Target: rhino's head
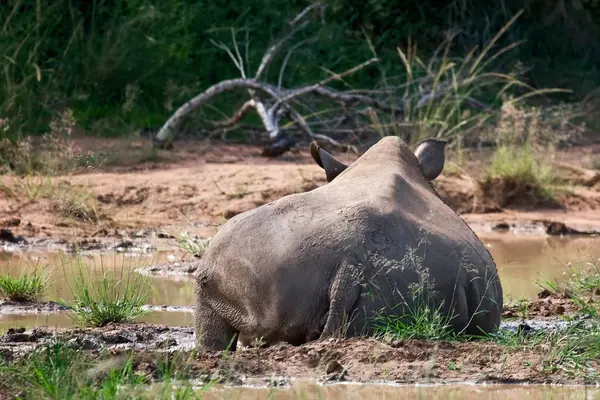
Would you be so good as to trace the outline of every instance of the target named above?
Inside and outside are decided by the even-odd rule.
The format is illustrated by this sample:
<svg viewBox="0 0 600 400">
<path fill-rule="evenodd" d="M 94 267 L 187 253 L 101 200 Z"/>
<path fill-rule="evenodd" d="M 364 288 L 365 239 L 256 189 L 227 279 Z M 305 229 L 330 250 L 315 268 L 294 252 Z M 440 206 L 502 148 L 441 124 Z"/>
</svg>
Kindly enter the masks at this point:
<svg viewBox="0 0 600 400">
<path fill-rule="evenodd" d="M 422 174 L 427 181 L 431 181 L 438 177 L 442 171 L 445 163 L 445 149 L 447 142 L 444 140 L 430 138 L 422 141 L 418 144 L 414 152 L 414 157 L 410 154 L 406 152 L 400 152 L 400 157 L 403 157 L 403 163 L 408 164 L 413 163 L 415 167 L 419 169 Z M 327 182 L 330 182 L 349 167 L 334 157 L 329 153 L 320 147 L 316 141 L 311 142 L 311 154 L 316 163 L 325 170 Z M 396 143 L 402 142 L 398 137 Z M 374 146 L 379 146 L 382 144 L 378 144 Z M 404 142 L 401 143 L 405 146 Z"/>
</svg>

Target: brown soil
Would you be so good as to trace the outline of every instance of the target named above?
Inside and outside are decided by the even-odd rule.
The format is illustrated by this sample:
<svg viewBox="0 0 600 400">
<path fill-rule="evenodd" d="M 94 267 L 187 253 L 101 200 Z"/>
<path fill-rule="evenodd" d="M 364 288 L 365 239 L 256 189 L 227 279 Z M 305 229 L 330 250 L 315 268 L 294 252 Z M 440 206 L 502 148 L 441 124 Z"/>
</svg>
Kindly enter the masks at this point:
<svg viewBox="0 0 600 400">
<path fill-rule="evenodd" d="M 71 346 L 95 353 L 108 348 L 112 356 L 118 358 L 123 352 L 136 351 L 134 364 L 137 371 L 153 377 L 157 372 L 157 360 L 168 356 L 180 368 L 184 368 L 191 378 L 221 378 L 223 383 L 240 384 L 250 380 L 270 384 L 273 376 L 279 377 L 283 385 L 291 378 L 310 378 L 325 382 L 348 381 L 361 382 L 390 381 L 398 383 L 509 382 L 552 383 L 584 383 L 583 378 L 562 373 L 560 369 L 545 369 L 550 363 L 550 350 L 541 346 L 530 346 L 526 348 L 508 347 L 486 342 L 432 342 L 416 340 L 385 342 L 373 339 L 331 339 L 315 341 L 298 347 L 280 344 L 265 348 L 242 348 L 225 356 L 219 352 L 201 352 L 194 357 L 191 352 L 194 342 L 193 329 L 142 324 L 116 325 L 99 328 L 66 330 L 54 329 L 13 330 L 0 338 L 0 351 L 7 360 L 17 358 L 41 344 L 56 340 L 67 342 Z"/>
<path fill-rule="evenodd" d="M 304 148 L 276 159 L 268 159 L 260 156 L 261 148 L 256 146 L 213 144 L 202 142 L 178 142 L 175 151 L 161 151 L 155 158 L 134 157 L 135 152 L 150 153 L 149 141 L 93 140 L 87 138 L 82 142 L 87 149 L 108 151 L 119 161 L 116 166 L 107 166 L 88 172 L 54 178 L 53 182 L 66 182 L 75 190 L 81 190 L 92 195 L 101 218 L 96 224 L 63 216 L 53 199 L 29 200 L 25 198 L 14 198 L 0 190 L 0 228 L 9 228 L 16 237 L 76 241 L 123 236 L 142 229 L 163 231 L 164 238 L 185 230 L 205 237 L 211 236 L 223 221 L 235 215 L 292 193 L 307 191 L 326 183 L 324 173 L 313 161 L 308 151 Z M 540 204 L 528 202 L 526 198 L 507 204 L 498 204 L 494 196 L 486 195 L 477 183 L 477 177 L 485 163 L 486 153 L 471 152 L 462 171 L 470 172 L 452 176 L 444 175 L 435 180 L 435 186 L 443 200 L 469 221 L 493 225 L 509 218 L 516 220 L 528 219 L 535 207 L 536 219 L 562 222 L 570 226 L 573 219 L 585 222 L 585 231 L 600 231 L 600 189 L 596 186 L 579 186 L 560 195 L 551 208 L 542 210 Z M 590 156 L 590 146 L 565 150 L 556 156 L 563 164 Z M 0 183 L 8 187 L 16 187 L 32 180 L 3 176 Z M 337 155 L 346 162 L 352 162 L 356 156 Z M 585 173 L 589 175 L 595 172 L 584 168 Z"/>
<path fill-rule="evenodd" d="M 544 290 L 538 294 L 538 299 L 530 301 L 520 302 L 517 304 L 505 305 L 503 315 L 503 319 L 508 318 L 533 319 L 537 320 L 547 318 L 568 316 L 569 315 L 574 316 L 579 310 L 578 306 L 565 294 L 553 293 L 546 290 Z"/>
</svg>

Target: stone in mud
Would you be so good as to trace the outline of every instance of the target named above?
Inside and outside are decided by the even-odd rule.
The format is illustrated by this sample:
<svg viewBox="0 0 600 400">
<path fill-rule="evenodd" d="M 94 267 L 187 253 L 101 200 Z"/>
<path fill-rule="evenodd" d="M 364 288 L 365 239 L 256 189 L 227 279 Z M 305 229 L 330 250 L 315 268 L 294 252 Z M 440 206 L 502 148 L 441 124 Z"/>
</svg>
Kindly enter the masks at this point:
<svg viewBox="0 0 600 400">
<path fill-rule="evenodd" d="M 510 230 L 510 226 L 508 223 L 504 222 L 501 222 L 492 227 L 492 230 L 497 231 L 506 231 Z"/>
<path fill-rule="evenodd" d="M 89 350 L 96 350 L 102 348 L 102 345 L 97 338 L 92 337 L 88 336 L 78 336 L 67 341 L 67 345 L 71 347 L 76 349 Z"/>
<path fill-rule="evenodd" d="M 126 344 L 135 343 L 137 340 L 135 333 L 131 332 L 126 332 L 115 330 L 116 331 L 111 331 L 103 333 L 101 337 L 104 342 L 108 344 Z"/>
<path fill-rule="evenodd" d="M 0 228 L 0 240 L 3 241 L 16 244 L 19 243 L 27 244 L 27 241 L 21 236 L 15 236 L 11 230 L 6 228 L 2 228 L 1 230 Z"/>
</svg>

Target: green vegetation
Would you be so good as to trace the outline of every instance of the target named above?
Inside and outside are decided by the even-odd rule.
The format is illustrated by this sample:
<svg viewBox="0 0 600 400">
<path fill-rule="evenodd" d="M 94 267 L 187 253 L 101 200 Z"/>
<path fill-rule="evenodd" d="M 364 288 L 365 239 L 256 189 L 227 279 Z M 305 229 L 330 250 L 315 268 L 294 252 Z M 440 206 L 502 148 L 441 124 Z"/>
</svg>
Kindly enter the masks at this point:
<svg viewBox="0 0 600 400">
<path fill-rule="evenodd" d="M 109 277 L 109 272 L 102 267 L 102 278 L 99 282 L 95 280 L 81 258 L 76 258 L 77 275 L 74 282 L 69 283 L 73 301 L 60 301 L 71 310 L 70 316 L 77 325 L 97 327 L 113 323 L 130 322 L 139 317 L 146 315 L 148 311 L 143 308 L 149 296 L 151 286 L 147 278 L 124 266 L 118 271 L 112 271 L 118 276 L 113 279 Z"/>
<path fill-rule="evenodd" d="M 102 0 L 91 2 L 64 0 L 47 3 L 36 0 L 13 0 L 0 5 L 0 49 L 3 73 L 0 88 L 1 136 L 15 137 L 50 131 L 50 123 L 71 108 L 76 123 L 87 131 L 104 136 L 134 134 L 145 128 L 157 128 L 182 103 L 214 83 L 239 76 L 239 71 L 223 48 L 214 44 L 238 42 L 247 73 L 256 69 L 267 48 L 279 37 L 287 35 L 286 23 L 308 4 L 304 1 L 292 0 L 283 7 L 271 0 L 232 3 L 180 0 L 174 2 Z M 460 129 L 456 119 L 475 121 L 479 119 L 471 111 L 479 108 L 466 97 L 475 95 L 485 103 L 499 105 L 502 101 L 497 94 L 510 92 L 519 95 L 530 89 L 557 86 L 573 89 L 573 94 L 560 97 L 567 100 L 579 100 L 599 86 L 600 76 L 596 66 L 600 60 L 600 48 L 597 40 L 600 18 L 596 2 L 580 2 L 557 13 L 558 5 L 540 0 L 523 1 L 503 0 L 501 6 L 470 1 L 441 3 L 410 1 L 401 7 L 379 0 L 357 3 L 351 1 L 325 0 L 324 20 L 317 13 L 296 41 L 310 40 L 288 56 L 291 43 L 264 73 L 265 81 L 278 82 L 281 62 L 287 56 L 290 61 L 282 82 L 285 87 L 294 87 L 320 81 L 334 71 L 343 71 L 360 63 L 375 52 L 382 60 L 376 74 L 374 66 L 334 84 L 337 88 L 393 90 L 412 99 L 419 85 L 431 89 L 456 85 L 440 106 L 417 108 L 408 101 L 404 111 L 409 121 L 426 119 L 434 123 L 422 127 L 444 132 Z M 198 117 L 214 119 L 232 114 L 245 100 L 232 92 L 222 96 L 210 107 L 204 107 Z M 415 41 L 410 38 L 418 38 L 419 53 L 432 55 L 431 61 L 418 57 Z M 374 124 L 380 123 L 381 115 L 369 115 Z M 509 30 L 501 29 L 517 15 Z M 493 80 L 496 89 L 487 87 Z"/>
<path fill-rule="evenodd" d="M 152 364 L 157 366 L 152 376 L 134 370 L 134 356 L 124 354 L 116 356 L 105 354 L 93 356 L 81 350 L 74 349 L 64 343 L 54 342 L 40 347 L 24 357 L 14 361 L 3 361 L 0 365 L 0 372 L 2 393 L 24 399 L 124 399 L 132 398 L 141 399 L 197 399 L 202 397 L 202 391 L 211 386 L 210 382 L 199 388 L 194 388 L 187 382 L 172 382 L 180 376 L 180 371 L 173 369 L 173 361 L 168 356 L 158 356 L 166 359 L 153 360 Z"/>
<path fill-rule="evenodd" d="M 447 340 L 452 339 L 454 335 L 451 330 L 450 318 L 442 314 L 441 309 L 436 309 L 425 304 L 418 304 L 408 310 L 395 315 L 376 316 L 374 319 L 375 335 L 385 340 L 392 340 L 396 339 L 405 340 L 413 339 L 432 340 Z"/>
<path fill-rule="evenodd" d="M 600 363 L 600 321 L 594 319 L 590 321 L 582 321 L 566 327 L 542 332 L 528 333 L 522 328 L 511 330 L 503 329 L 496 333 L 482 338 L 502 345 L 525 351 L 534 349 L 543 353 L 542 371 L 549 373 L 562 373 L 566 375 L 582 378 L 587 383 L 599 382 L 600 376 L 598 367 Z"/>
<path fill-rule="evenodd" d="M 505 146 L 499 148 L 493 155 L 492 165 L 484 172 L 486 172 L 483 183 L 484 187 L 495 184 L 501 183 L 501 195 L 504 197 L 508 195 L 517 195 L 521 196 L 530 194 L 535 198 L 544 200 L 553 197 L 549 188 L 553 181 L 550 166 L 546 164 L 534 153 L 530 147 L 511 147 Z M 506 200 L 502 199 L 505 201 L 499 202 L 501 206 L 505 205 Z"/>
<path fill-rule="evenodd" d="M 480 186 L 484 194 L 502 207 L 519 203 L 528 205 L 551 204 L 555 201 L 556 194 L 567 189 L 558 185 L 553 174 L 552 162 L 556 147 L 562 142 L 581 133 L 581 127 L 574 125 L 569 120 L 580 111 L 572 108 L 563 106 L 543 108 L 520 106 L 508 102 L 503 104 L 497 124 L 485 135 L 499 145 L 495 150 L 489 167 L 484 170 L 484 175 L 480 182 Z"/>
<path fill-rule="evenodd" d="M 0 294 L 5 298 L 13 301 L 22 302 L 32 302 L 40 300 L 44 293 L 48 285 L 48 278 L 46 274 L 37 270 L 30 274 L 23 272 L 19 276 L 5 275 L 0 276 Z"/>
<path fill-rule="evenodd" d="M 579 309 L 581 314 L 596 318 L 600 316 L 600 303 L 598 297 L 600 294 L 600 262 L 591 258 L 587 261 L 580 260 L 574 264 L 569 263 L 571 272 L 567 275 L 567 279 L 559 282 L 547 281 L 540 284 L 542 288 L 556 294 L 570 299 Z"/>
<path fill-rule="evenodd" d="M 187 232 L 182 232 L 177 239 L 180 248 L 185 251 L 192 256 L 200 258 L 206 250 L 208 246 L 209 240 L 203 239 L 195 239 L 190 236 Z"/>
</svg>

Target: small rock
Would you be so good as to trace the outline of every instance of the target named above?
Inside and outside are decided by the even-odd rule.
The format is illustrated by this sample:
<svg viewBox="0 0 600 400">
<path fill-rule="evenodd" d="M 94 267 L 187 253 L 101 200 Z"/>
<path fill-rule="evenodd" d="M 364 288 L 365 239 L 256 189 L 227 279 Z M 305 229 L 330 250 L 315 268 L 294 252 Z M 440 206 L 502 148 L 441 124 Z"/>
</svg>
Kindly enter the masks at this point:
<svg viewBox="0 0 600 400">
<path fill-rule="evenodd" d="M 106 343 L 111 344 L 119 344 L 134 343 L 136 340 L 135 334 L 128 332 L 110 331 L 102 334 L 102 338 Z"/>
<path fill-rule="evenodd" d="M 241 213 L 241 212 L 236 210 L 228 209 L 223 212 L 223 217 L 226 219 L 230 219 L 237 215 Z"/>
<path fill-rule="evenodd" d="M 121 248 L 126 249 L 134 247 L 134 243 L 132 241 L 126 240 L 116 245 L 115 248 Z"/>
<path fill-rule="evenodd" d="M 178 343 L 176 339 L 172 338 L 167 338 L 159 343 L 159 347 L 168 347 L 177 346 Z"/>
<path fill-rule="evenodd" d="M 506 231 L 510 229 L 510 228 L 509 224 L 505 222 L 501 222 L 492 227 L 492 230 L 499 231 Z"/>
<path fill-rule="evenodd" d="M 98 349 L 102 347 L 98 340 L 94 338 L 88 337 L 76 337 L 66 342 L 69 346 L 76 349 L 89 350 L 94 350 Z"/>
<path fill-rule="evenodd" d="M 136 232 L 133 235 L 133 237 L 137 238 L 141 238 L 145 237 L 146 233 L 144 230 L 140 230 Z"/>
<path fill-rule="evenodd" d="M 175 237 L 174 235 L 164 232 L 157 232 L 157 238 L 166 239 L 174 239 Z"/>
<path fill-rule="evenodd" d="M 552 294 L 549 290 L 545 289 L 538 293 L 537 297 L 541 299 L 548 298 L 552 296 Z"/>
<path fill-rule="evenodd" d="M 15 236 L 10 229 L 2 228 L 4 229 L 0 229 L 0 240 L 11 243 L 22 243 L 26 244 L 28 242 L 21 236 Z"/>
<path fill-rule="evenodd" d="M 334 360 L 328 363 L 326 367 L 326 373 L 329 374 L 333 373 L 340 372 L 343 370 L 343 367 L 338 361 Z"/>
<path fill-rule="evenodd" d="M 94 237 L 99 236 L 108 236 L 109 234 L 108 230 L 105 228 L 101 228 L 97 230 L 90 236 Z"/>
</svg>

